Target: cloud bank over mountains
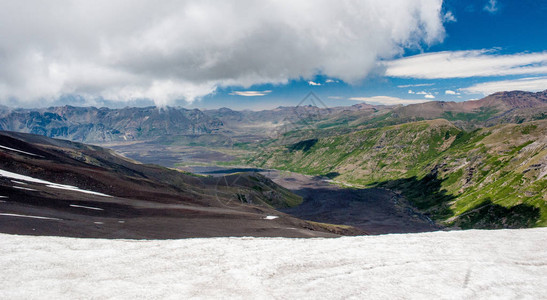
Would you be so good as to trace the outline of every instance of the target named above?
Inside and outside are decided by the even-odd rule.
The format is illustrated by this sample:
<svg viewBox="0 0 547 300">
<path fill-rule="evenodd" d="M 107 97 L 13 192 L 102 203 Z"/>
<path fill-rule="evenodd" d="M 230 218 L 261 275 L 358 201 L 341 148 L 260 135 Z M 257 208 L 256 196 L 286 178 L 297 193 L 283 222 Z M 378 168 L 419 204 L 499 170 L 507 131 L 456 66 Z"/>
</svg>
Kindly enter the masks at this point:
<svg viewBox="0 0 547 300">
<path fill-rule="evenodd" d="M 531 77 L 508 80 L 493 81 L 489 82 L 480 83 L 461 89 L 462 91 L 470 93 L 480 93 L 484 95 L 488 95 L 499 91 L 510 90 L 540 91 L 546 90 L 547 86 L 547 76 L 543 76 L 539 77 Z"/>
<path fill-rule="evenodd" d="M 369 104 L 378 105 L 400 105 L 398 104 L 406 105 L 410 104 L 423 103 L 431 101 L 426 99 L 402 99 L 397 97 L 385 96 L 374 96 L 372 97 L 352 97 L 348 99 L 350 100 L 361 101 Z M 429 98 L 426 94 L 425 98 Z"/>
<path fill-rule="evenodd" d="M 100 98 L 123 102 L 144 98 L 151 99 L 158 105 L 170 104 L 181 99 L 190 101 L 214 92 L 220 86 L 240 86 L 246 88 L 252 85 L 265 83 L 282 84 L 292 79 L 311 79 L 317 73 L 353 84 L 364 78 L 376 67 L 379 60 L 388 60 L 403 53 L 404 49 L 442 41 L 444 36 L 442 0 L 354 1 L 149 1 L 55 1 L 4 1 L 0 13 L 0 103 L 25 106 L 50 103 L 65 95 L 79 95 L 89 100 Z"/>
<path fill-rule="evenodd" d="M 393 77 L 431 79 L 461 78 L 476 77 L 516 75 L 531 74 L 543 74 L 547 73 L 547 51 L 534 53 L 521 53 L 506 55 L 502 55 L 496 54 L 494 50 L 484 50 L 450 51 L 427 53 L 402 58 L 391 61 L 385 62 L 387 76 Z"/>
</svg>

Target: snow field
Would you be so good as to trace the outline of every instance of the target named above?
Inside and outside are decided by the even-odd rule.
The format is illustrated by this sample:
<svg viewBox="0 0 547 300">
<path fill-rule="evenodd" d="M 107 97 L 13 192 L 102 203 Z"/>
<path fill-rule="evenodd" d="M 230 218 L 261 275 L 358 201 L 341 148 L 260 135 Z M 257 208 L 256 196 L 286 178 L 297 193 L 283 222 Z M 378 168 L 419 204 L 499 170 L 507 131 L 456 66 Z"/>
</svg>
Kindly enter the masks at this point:
<svg viewBox="0 0 547 300">
<path fill-rule="evenodd" d="M 337 238 L 333 239 L 243 238 L 205 238 L 174 240 L 114 240 L 21 236 L 0 234 L 0 294 L 2 298 L 42 299 L 47 298 L 119 298 L 123 299 L 144 298 L 214 298 L 277 299 L 312 298 L 317 299 L 369 298 L 382 299 L 413 298 L 417 299 L 514 298 L 546 299 L 547 288 L 547 227 L 538 229 L 483 231 L 478 230 Z"/>
</svg>

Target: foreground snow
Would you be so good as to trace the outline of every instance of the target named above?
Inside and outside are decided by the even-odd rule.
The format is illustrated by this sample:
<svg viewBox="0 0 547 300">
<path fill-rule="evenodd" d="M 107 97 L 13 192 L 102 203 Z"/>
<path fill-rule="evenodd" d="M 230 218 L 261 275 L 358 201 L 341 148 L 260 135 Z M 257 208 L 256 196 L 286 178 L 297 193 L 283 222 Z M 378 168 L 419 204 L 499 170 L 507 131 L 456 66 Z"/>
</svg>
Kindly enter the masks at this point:
<svg viewBox="0 0 547 300">
<path fill-rule="evenodd" d="M 107 240 L 20 236 L 0 234 L 0 294 L 4 298 L 134 298 L 170 298 L 181 299 L 192 297 L 219 298 L 231 297 L 248 298 L 315 298 L 332 299 L 352 297 L 361 299 L 368 298 L 513 298 L 522 296 L 533 299 L 546 298 L 547 291 L 547 228 L 519 230 L 443 232 L 327 239 L 245 238 L 218 238 L 157 241 Z"/>
</svg>

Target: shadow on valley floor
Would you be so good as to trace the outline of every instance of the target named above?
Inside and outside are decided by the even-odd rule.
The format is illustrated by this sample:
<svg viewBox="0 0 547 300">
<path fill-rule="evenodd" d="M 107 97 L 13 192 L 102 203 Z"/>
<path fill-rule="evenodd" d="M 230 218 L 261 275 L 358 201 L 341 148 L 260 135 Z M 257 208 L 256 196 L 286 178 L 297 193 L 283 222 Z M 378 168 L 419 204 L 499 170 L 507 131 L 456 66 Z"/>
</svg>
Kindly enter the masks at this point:
<svg viewBox="0 0 547 300">
<path fill-rule="evenodd" d="M 519 204 L 509 208 L 493 203 L 490 198 L 485 198 L 485 200 L 466 213 L 462 214 L 458 219 L 455 225 L 465 229 L 477 228 L 484 229 L 497 229 L 508 228 L 512 229 L 533 227 L 540 217 L 540 209 L 531 205 L 523 204 Z"/>
<path fill-rule="evenodd" d="M 533 227 L 540 217 L 540 208 L 525 204 L 520 204 L 510 207 L 506 207 L 493 203 L 491 199 L 487 197 L 479 204 L 475 206 L 467 212 L 462 214 L 454 221 L 453 225 L 465 229 L 490 229 L 513 228 L 522 228 Z M 426 214 L 425 215 L 435 220 L 445 220 L 454 216 L 454 211 L 450 208 L 450 204 L 457 198 L 453 195 L 447 194 L 441 185 L 443 181 L 437 178 L 433 175 L 428 175 L 421 179 L 414 177 L 376 183 L 375 185 L 381 187 L 400 192 L 415 207 Z"/>
<path fill-rule="evenodd" d="M 446 193 L 441 184 L 444 182 L 433 175 L 428 175 L 419 180 L 416 176 L 407 178 L 374 183 L 373 185 L 396 191 L 400 191 L 403 196 L 410 201 L 411 204 L 425 213 L 435 219 L 445 219 L 453 216 L 453 213 L 449 206 L 451 201 L 455 200 L 454 196 Z"/>
<path fill-rule="evenodd" d="M 329 172 L 329 173 L 322 175 L 330 179 L 333 179 L 338 176 L 341 175 L 340 173 L 336 172 Z"/>
<path fill-rule="evenodd" d="M 298 142 L 287 147 L 287 149 L 291 152 L 301 150 L 304 152 L 306 152 L 310 150 L 318 141 L 318 139 L 308 139 L 310 140 L 306 140 Z"/>
</svg>

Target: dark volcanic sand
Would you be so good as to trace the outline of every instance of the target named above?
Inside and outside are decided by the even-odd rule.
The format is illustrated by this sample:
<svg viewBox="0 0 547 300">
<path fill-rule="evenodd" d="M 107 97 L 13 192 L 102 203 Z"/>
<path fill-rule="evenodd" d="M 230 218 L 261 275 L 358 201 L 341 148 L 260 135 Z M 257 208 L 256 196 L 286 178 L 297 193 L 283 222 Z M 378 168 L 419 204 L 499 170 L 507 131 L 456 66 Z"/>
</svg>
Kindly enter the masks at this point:
<svg viewBox="0 0 547 300">
<path fill-rule="evenodd" d="M 404 198 L 391 191 L 378 188 L 359 189 L 338 187 L 321 178 L 286 172 L 282 173 L 276 172 L 267 172 L 273 181 L 291 190 L 304 198 L 304 202 L 300 206 L 281 211 L 303 219 L 329 223 L 351 225 L 372 234 L 420 232 L 439 230 L 439 226 L 410 206 Z"/>
<path fill-rule="evenodd" d="M 303 197 L 305 201 L 297 207 L 281 210 L 283 212 L 307 220 L 326 223 L 350 225 L 361 229 L 370 234 L 401 233 L 434 231 L 442 228 L 412 207 L 403 197 L 389 190 L 377 188 L 362 189 L 344 188 L 334 185 L 324 178 L 303 175 L 297 173 L 247 168 L 197 167 L 186 169 L 198 173 L 216 176 L 237 172 L 248 171 L 258 171 L 280 185 Z"/>
</svg>

